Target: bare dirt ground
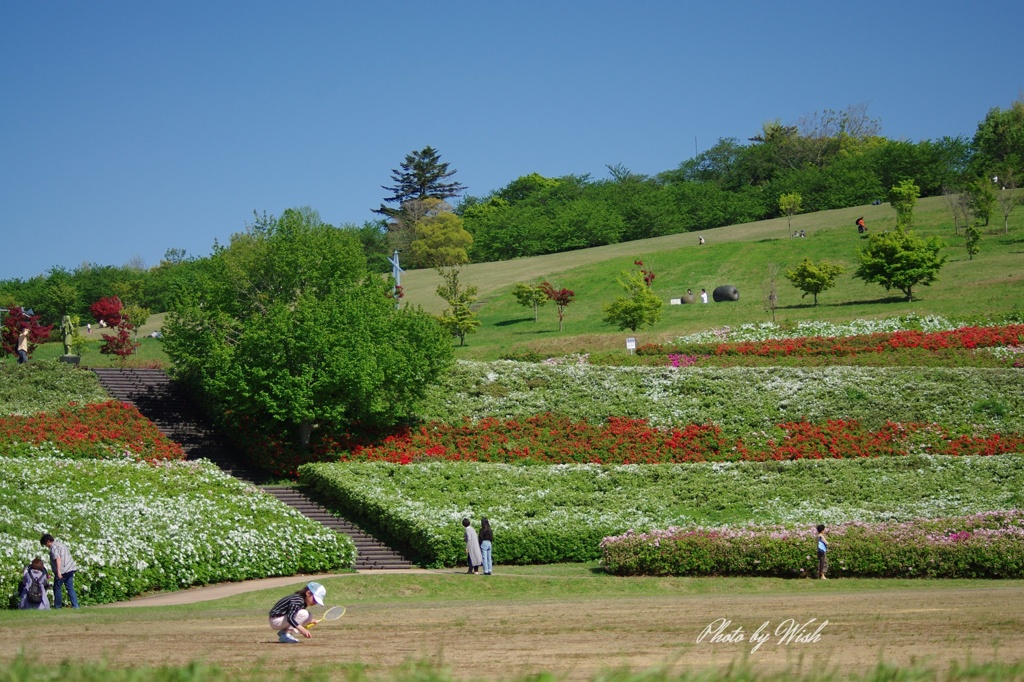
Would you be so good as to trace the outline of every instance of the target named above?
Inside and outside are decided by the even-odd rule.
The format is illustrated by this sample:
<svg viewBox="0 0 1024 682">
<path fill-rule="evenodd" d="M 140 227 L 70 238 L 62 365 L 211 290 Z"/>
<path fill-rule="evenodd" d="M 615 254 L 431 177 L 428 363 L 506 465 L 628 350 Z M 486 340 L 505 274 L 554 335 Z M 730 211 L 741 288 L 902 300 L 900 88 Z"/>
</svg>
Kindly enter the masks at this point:
<svg viewBox="0 0 1024 682">
<path fill-rule="evenodd" d="M 300 670 L 319 665 L 343 672 L 343 666 L 366 664 L 369 673 L 390 671 L 410 661 L 426 661 L 446 667 L 458 678 L 505 679 L 548 670 L 568 679 L 586 679 L 611 668 L 627 667 L 636 670 L 663 665 L 675 670 L 725 666 L 744 657 L 753 668 L 764 671 L 834 669 L 845 673 L 872 668 L 880 659 L 896 664 L 922 663 L 944 670 L 951 662 L 1024 661 L 1024 584 L 1010 583 L 951 589 L 910 588 L 840 593 L 808 580 L 806 591 L 786 594 L 702 595 L 601 599 L 447 603 L 421 602 L 350 605 L 343 619 L 314 628 L 314 638 L 295 645 L 282 645 L 262 618 L 232 612 L 212 602 L 206 611 L 164 609 L 148 617 L 146 609 L 103 609 L 102 620 L 78 621 L 79 613 L 37 614 L 16 632 L 8 627 L 0 641 L 0 661 L 14 657 L 19 649 L 48 652 L 72 660 L 102 660 L 115 665 L 179 664 L 199 659 L 230 669 Z M 719 633 L 726 636 L 742 629 L 743 641 L 714 641 L 711 631 L 721 618 L 731 622 Z M 791 618 L 806 638 L 787 640 L 783 630 Z M 764 642 L 755 650 L 751 637 L 763 625 Z"/>
</svg>

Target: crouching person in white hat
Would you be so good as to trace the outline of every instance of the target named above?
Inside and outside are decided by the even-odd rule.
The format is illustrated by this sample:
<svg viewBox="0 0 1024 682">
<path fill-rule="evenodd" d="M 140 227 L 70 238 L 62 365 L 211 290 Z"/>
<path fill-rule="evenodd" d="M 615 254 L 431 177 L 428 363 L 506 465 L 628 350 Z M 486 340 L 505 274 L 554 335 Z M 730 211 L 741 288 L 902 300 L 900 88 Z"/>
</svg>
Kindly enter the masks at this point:
<svg viewBox="0 0 1024 682">
<path fill-rule="evenodd" d="M 296 632 L 307 638 L 313 637 L 304 625 L 312 619 L 307 607 L 315 603 L 323 607 L 326 590 L 322 585 L 316 582 L 310 582 L 304 587 L 295 592 L 284 597 L 277 602 L 269 612 L 269 623 L 271 628 L 278 631 L 278 638 L 281 643 L 297 643 Z"/>
</svg>

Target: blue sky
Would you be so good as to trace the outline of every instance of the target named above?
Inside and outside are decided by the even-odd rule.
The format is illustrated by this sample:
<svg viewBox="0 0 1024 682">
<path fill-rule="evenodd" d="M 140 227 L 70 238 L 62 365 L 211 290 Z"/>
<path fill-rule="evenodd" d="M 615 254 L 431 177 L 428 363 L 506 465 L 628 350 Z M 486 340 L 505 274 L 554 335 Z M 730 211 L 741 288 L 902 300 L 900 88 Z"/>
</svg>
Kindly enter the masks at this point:
<svg viewBox="0 0 1024 682">
<path fill-rule="evenodd" d="M 550 176 L 589 173 L 601 179 L 615 163 L 648 175 L 672 168 L 722 137 L 746 139 L 770 118 L 789 123 L 818 110 L 866 102 L 886 137 L 916 140 L 972 134 L 990 107 L 1007 107 L 1024 92 L 1020 47 L 1024 18 L 1023 2 L 723 2 L 647 1 L 391 2 L 134 1 L 0 0 L 0 250 L 0 279 L 32 277 L 58 265 L 72 269 L 85 262 L 121 265 L 136 257 L 155 266 L 169 247 L 204 256 L 251 220 L 253 210 L 277 215 L 290 206 L 312 206 L 330 224 L 363 223 L 387 193 L 382 188 L 408 152 L 432 145 L 474 195 L 482 196 L 531 171 Z"/>
</svg>

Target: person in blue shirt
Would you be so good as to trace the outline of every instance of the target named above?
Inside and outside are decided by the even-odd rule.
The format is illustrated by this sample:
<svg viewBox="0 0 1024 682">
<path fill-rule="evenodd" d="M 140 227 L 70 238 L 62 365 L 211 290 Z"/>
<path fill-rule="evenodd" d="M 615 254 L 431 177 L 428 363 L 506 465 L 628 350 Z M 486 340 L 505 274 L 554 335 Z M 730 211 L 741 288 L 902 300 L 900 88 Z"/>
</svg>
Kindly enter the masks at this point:
<svg viewBox="0 0 1024 682">
<path fill-rule="evenodd" d="M 820 524 L 816 527 L 817 533 L 818 579 L 827 579 L 825 575 L 828 569 L 827 554 L 828 545 L 825 531 L 826 525 Z"/>
</svg>

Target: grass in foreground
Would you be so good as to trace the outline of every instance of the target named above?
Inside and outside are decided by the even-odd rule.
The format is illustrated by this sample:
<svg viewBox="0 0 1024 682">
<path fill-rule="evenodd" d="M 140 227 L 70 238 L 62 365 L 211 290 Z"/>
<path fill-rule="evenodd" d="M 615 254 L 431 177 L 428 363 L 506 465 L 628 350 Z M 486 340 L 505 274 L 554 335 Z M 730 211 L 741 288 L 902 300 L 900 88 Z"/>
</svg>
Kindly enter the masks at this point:
<svg viewBox="0 0 1024 682">
<path fill-rule="evenodd" d="M 0 682 L 271 682 L 300 679 L 310 681 L 343 679 L 349 682 L 453 682 L 459 678 L 443 667 L 428 661 L 410 661 L 397 670 L 371 674 L 364 666 L 322 666 L 299 670 L 261 664 L 246 672 L 229 671 L 200 661 L 181 666 L 139 667 L 117 667 L 106 662 L 86 663 L 37 664 L 23 653 L 0 670 Z M 871 671 L 864 673 L 846 673 L 837 669 L 806 671 L 799 664 L 780 671 L 767 673 L 755 671 L 742 662 L 724 667 L 691 672 L 677 673 L 658 668 L 640 671 L 614 669 L 593 677 L 594 682 L 912 682 L 921 681 L 937 682 L 1004 681 L 1024 680 L 1024 663 L 972 663 L 968 661 L 943 671 L 924 665 L 903 667 L 880 663 Z M 530 675 L 506 678 L 514 682 L 554 682 L 560 679 L 558 675 L 543 672 Z"/>
</svg>

